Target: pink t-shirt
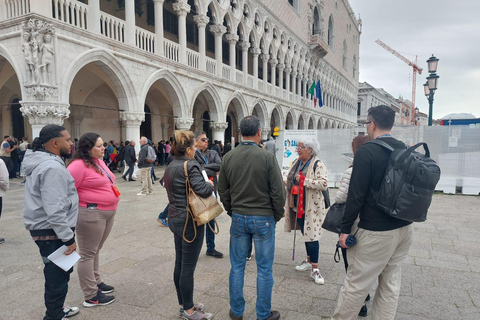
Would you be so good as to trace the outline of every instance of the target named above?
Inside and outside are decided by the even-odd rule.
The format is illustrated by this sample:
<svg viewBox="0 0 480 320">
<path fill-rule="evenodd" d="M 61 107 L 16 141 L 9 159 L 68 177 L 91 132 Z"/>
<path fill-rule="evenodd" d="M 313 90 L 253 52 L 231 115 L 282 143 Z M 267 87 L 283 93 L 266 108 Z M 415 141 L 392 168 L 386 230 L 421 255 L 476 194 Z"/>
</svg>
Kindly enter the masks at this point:
<svg viewBox="0 0 480 320">
<path fill-rule="evenodd" d="M 165 151 L 166 153 L 170 153 L 171 148 L 170 144 L 166 144 L 165 147 Z"/>
<path fill-rule="evenodd" d="M 98 173 L 93 166 L 87 167 L 84 161 L 80 159 L 76 159 L 67 168 L 71 174 L 75 181 L 75 186 L 77 190 L 79 198 L 79 206 L 83 207 L 87 207 L 87 203 L 96 203 L 99 210 L 114 210 L 117 208 L 120 198 L 115 195 L 112 189 L 112 183 L 104 171 L 106 171 L 115 185 L 115 176 L 108 168 L 103 161 L 96 159 L 94 161 L 101 169 L 102 174 Z"/>
</svg>

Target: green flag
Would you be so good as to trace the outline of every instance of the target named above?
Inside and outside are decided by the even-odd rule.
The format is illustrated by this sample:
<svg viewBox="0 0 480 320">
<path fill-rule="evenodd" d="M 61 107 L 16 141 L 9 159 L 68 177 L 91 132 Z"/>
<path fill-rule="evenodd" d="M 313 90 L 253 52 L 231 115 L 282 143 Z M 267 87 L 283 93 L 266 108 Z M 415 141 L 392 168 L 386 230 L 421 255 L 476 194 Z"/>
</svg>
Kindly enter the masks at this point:
<svg viewBox="0 0 480 320">
<path fill-rule="evenodd" d="M 309 94 L 313 96 L 314 96 L 315 92 L 315 88 L 316 84 L 314 80 L 311 86 L 308 91 Z"/>
</svg>

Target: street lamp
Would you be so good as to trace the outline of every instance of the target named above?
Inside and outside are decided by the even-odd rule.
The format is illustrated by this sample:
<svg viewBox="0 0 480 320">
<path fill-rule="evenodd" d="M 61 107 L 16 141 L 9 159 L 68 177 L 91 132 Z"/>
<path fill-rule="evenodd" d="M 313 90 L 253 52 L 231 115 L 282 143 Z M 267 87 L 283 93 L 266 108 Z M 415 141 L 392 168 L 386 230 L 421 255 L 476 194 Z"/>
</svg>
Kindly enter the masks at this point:
<svg viewBox="0 0 480 320">
<path fill-rule="evenodd" d="M 427 77 L 427 81 L 424 85 L 424 91 L 427 98 L 429 102 L 429 111 L 428 126 L 432 126 L 433 104 L 435 91 L 437 90 L 439 77 L 436 73 L 439 59 L 432 55 L 427 61 L 428 67 L 429 76 Z"/>
</svg>

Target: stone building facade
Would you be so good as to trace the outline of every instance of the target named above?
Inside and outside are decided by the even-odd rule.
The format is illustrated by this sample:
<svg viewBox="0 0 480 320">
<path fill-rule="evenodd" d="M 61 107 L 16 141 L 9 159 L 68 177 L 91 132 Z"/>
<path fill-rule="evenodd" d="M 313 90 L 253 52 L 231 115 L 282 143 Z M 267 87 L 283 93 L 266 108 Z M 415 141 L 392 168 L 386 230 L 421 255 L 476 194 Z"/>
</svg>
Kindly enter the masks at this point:
<svg viewBox="0 0 480 320">
<path fill-rule="evenodd" d="M 252 113 L 261 119 L 265 139 L 277 125 L 280 129 L 308 129 L 345 128 L 356 126 L 357 112 L 359 44 L 362 22 L 356 18 L 347 0 L 87 0 L 0 0 L 0 134 L 35 137 L 44 125 L 50 123 L 63 124 L 75 138 L 88 131 L 96 131 L 106 140 L 137 140 L 143 134 L 155 141 L 168 138 L 174 129 L 205 130 L 211 139 L 226 141 L 239 139 L 239 120 Z M 313 98 L 307 92 L 313 80 L 321 82 L 324 108 L 314 107 Z"/>
</svg>

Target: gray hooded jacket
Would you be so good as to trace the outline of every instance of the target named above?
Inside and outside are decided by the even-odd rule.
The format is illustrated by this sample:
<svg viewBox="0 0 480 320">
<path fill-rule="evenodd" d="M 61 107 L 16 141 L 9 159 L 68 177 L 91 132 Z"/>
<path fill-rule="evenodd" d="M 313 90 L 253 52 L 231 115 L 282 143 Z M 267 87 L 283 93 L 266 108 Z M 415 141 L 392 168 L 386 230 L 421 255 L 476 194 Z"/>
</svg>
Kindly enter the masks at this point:
<svg viewBox="0 0 480 320">
<path fill-rule="evenodd" d="M 78 204 L 79 202 L 74 179 L 66 168 L 65 164 L 62 158 L 49 152 L 37 150 L 38 151 L 27 150 L 23 159 L 26 175 L 24 220 L 25 226 L 30 232 L 32 236 L 55 235 L 67 245 L 74 243 L 74 233 L 73 228 L 76 226 L 78 213 Z"/>
</svg>

